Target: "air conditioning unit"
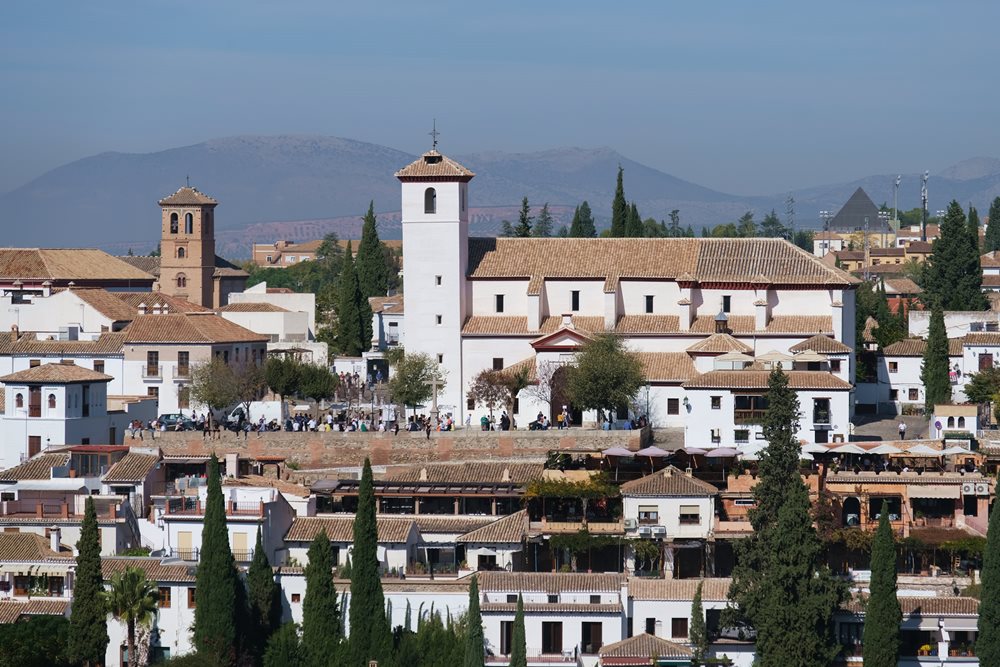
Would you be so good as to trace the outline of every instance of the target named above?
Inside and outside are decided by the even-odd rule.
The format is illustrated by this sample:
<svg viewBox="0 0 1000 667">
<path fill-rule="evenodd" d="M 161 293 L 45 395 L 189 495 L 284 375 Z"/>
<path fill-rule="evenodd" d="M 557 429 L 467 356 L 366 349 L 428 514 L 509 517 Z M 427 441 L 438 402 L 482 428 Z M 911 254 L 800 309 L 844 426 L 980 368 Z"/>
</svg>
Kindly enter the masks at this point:
<svg viewBox="0 0 1000 667">
<path fill-rule="evenodd" d="M 649 537 L 652 533 L 650 526 L 643 526 L 638 528 L 639 536 L 644 536 Z"/>
<path fill-rule="evenodd" d="M 985 496 L 989 496 L 989 482 L 982 482 L 975 485 L 976 491 L 976 495 Z"/>
<path fill-rule="evenodd" d="M 962 495 L 976 495 L 976 484 L 971 482 L 964 482 L 962 485 Z"/>
<path fill-rule="evenodd" d="M 666 536 L 666 526 L 657 525 L 652 527 L 652 536 Z"/>
<path fill-rule="evenodd" d="M 624 519 L 624 526 L 625 530 L 635 530 L 638 526 L 638 520 L 634 518 Z"/>
</svg>

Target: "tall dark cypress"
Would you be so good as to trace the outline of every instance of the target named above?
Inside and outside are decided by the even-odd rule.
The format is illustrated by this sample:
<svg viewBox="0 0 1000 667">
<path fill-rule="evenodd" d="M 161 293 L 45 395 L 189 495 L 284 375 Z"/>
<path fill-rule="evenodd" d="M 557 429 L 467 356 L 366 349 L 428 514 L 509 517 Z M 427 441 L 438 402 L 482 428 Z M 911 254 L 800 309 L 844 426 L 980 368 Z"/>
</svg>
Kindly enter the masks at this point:
<svg viewBox="0 0 1000 667">
<path fill-rule="evenodd" d="M 627 216 L 628 218 L 629 208 L 624 196 L 623 183 L 623 169 L 620 164 L 618 169 L 616 189 L 612 205 L 612 218 L 610 230 L 611 237 L 624 237 L 626 234 Z"/>
<path fill-rule="evenodd" d="M 366 457 L 359 489 L 358 506 L 354 524 L 348 645 L 352 663 L 360 666 L 367 665 L 369 660 L 378 660 L 380 667 L 391 659 L 392 647 L 391 631 L 385 612 L 385 602 L 380 577 L 380 567 L 377 555 L 377 528 L 371 463 Z"/>
<path fill-rule="evenodd" d="M 209 459 L 207 469 L 207 490 L 200 557 L 196 573 L 195 609 L 193 638 L 195 646 L 200 654 L 211 657 L 220 665 L 233 665 L 236 659 L 237 621 L 239 595 L 236 587 L 242 587 L 230 547 L 225 508 L 218 463 L 213 454 Z"/>
<path fill-rule="evenodd" d="M 569 231 L 569 236 L 579 238 L 590 238 L 596 236 L 596 229 L 591 209 L 588 202 L 585 201 L 576 208 Z"/>
<path fill-rule="evenodd" d="M 626 221 L 626 229 L 625 236 L 635 238 L 639 238 L 644 236 L 643 222 L 637 208 L 637 205 L 633 202 L 629 208 Z"/>
<path fill-rule="evenodd" d="M 308 667 L 325 667 L 333 662 L 337 654 L 340 635 L 339 626 L 340 622 L 337 604 L 337 599 L 333 581 L 331 544 L 325 530 L 321 530 L 312 541 L 307 553 L 308 562 L 305 569 L 306 593 L 303 603 L 302 646 Z"/>
<path fill-rule="evenodd" d="M 253 558 L 247 572 L 246 582 L 249 613 L 249 637 L 245 638 L 249 645 L 248 648 L 256 655 L 261 655 L 266 647 L 270 637 L 279 628 L 281 621 L 281 590 L 275 583 L 273 571 L 263 547 L 261 529 L 258 527 Z"/>
<path fill-rule="evenodd" d="M 526 634 L 523 601 L 523 597 L 519 592 L 515 613 L 514 624 L 512 634 L 512 641 L 509 667 L 527 667 Z"/>
<path fill-rule="evenodd" d="M 69 655 L 76 662 L 91 666 L 104 664 L 109 638 L 107 632 L 107 612 L 100 594 L 104 590 L 101 566 L 100 536 L 93 497 L 86 497 L 85 512 L 77 548 L 74 593 L 69 632 Z"/>
<path fill-rule="evenodd" d="M 891 526 L 889 522 L 887 501 L 883 501 L 877 530 L 872 546 L 870 596 L 866 607 L 863 640 L 863 655 L 865 667 L 894 667 L 898 664 L 900 648 L 900 627 L 902 616 L 897 594 L 896 549 Z"/>
<path fill-rule="evenodd" d="M 689 634 L 689 639 L 693 656 L 693 663 L 694 667 L 700 667 L 707 656 L 709 641 L 702 601 L 703 581 L 699 583 L 692 601 L 691 614 L 691 622 Z"/>
<path fill-rule="evenodd" d="M 926 273 L 925 288 L 930 299 L 937 302 L 944 310 L 983 310 L 989 305 L 981 290 L 982 279 L 978 249 L 978 239 L 973 246 L 965 213 L 960 205 L 953 200 L 949 205 L 946 213 L 940 223 L 940 235 L 934 242 Z"/>
<path fill-rule="evenodd" d="M 483 667 L 485 658 L 484 649 L 484 636 L 480 606 L 477 576 L 473 575 L 471 581 L 469 595 L 469 605 L 467 615 L 467 634 L 464 667 Z"/>
<path fill-rule="evenodd" d="M 368 303 L 361 293 L 352 255 L 351 243 L 348 241 L 338 288 L 339 292 L 336 312 L 337 318 L 337 345 L 341 353 L 346 356 L 360 356 L 361 352 L 367 348 L 367 343 L 364 339 L 366 329 L 362 313 L 362 302 Z"/>
<path fill-rule="evenodd" d="M 363 220 L 362 234 L 357 253 L 356 266 L 360 291 L 364 298 L 385 295 L 388 288 L 388 268 L 386 264 L 384 251 L 378 233 L 373 201 L 371 200 L 369 208 Z"/>
<path fill-rule="evenodd" d="M 989 211 L 984 242 L 984 252 L 991 252 L 996 250 L 1000 250 L 1000 197 L 996 197 L 991 204 Z"/>
<path fill-rule="evenodd" d="M 996 506 L 990 512 L 986 546 L 983 556 L 983 567 L 981 575 L 981 589 L 978 624 L 978 637 L 974 648 L 981 665 L 1000 665 L 1000 507 Z"/>
<path fill-rule="evenodd" d="M 925 389 L 925 412 L 929 415 L 933 413 L 934 406 L 938 404 L 946 404 L 951 402 L 952 396 L 949 374 L 948 341 L 941 307 L 936 304 L 932 306 L 926 346 L 922 364 L 920 377 Z"/>
</svg>

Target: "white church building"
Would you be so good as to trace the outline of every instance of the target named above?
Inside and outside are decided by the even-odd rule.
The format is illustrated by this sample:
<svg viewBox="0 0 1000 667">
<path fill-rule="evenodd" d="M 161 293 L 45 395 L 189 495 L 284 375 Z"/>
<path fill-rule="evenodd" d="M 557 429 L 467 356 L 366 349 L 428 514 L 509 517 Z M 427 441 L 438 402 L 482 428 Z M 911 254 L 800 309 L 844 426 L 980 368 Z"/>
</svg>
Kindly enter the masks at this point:
<svg viewBox="0 0 1000 667">
<path fill-rule="evenodd" d="M 594 332 L 617 332 L 643 361 L 649 384 L 631 410 L 648 414 L 655 426 L 697 427 L 697 439 L 730 444 L 752 435 L 738 422 L 752 420 L 761 392 L 759 371 L 777 362 L 796 376 L 791 385 L 802 388 L 802 439 L 825 442 L 830 432 L 846 434 L 852 405 L 855 278 L 781 239 L 661 238 L 470 238 L 469 233 L 469 185 L 475 174 L 433 149 L 395 174 L 401 182 L 405 300 L 405 350 L 426 353 L 446 371 L 446 384 L 438 399 L 442 412 L 453 412 L 459 422 L 469 412 L 477 422 L 484 408 L 470 404 L 466 396 L 472 379 L 482 370 L 527 366 L 533 378 L 547 379 L 555 368 L 570 361 L 581 343 Z M 540 411 L 554 416 L 567 400 L 526 389 L 518 398 L 514 419 L 522 428 Z M 595 421 L 597 416 L 571 409 L 574 423 Z M 704 401 L 709 408 L 692 412 L 692 403 Z"/>
</svg>

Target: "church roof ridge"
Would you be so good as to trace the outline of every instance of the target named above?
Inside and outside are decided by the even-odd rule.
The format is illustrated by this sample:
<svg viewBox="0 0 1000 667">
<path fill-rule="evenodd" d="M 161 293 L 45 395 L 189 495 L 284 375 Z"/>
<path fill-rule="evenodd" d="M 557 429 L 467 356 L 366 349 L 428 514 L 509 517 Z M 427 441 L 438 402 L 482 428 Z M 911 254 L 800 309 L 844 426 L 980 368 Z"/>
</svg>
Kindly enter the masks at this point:
<svg viewBox="0 0 1000 667">
<path fill-rule="evenodd" d="M 395 173 L 396 178 L 401 181 L 422 180 L 427 179 L 449 181 L 456 180 L 466 182 L 473 178 L 476 174 L 452 159 L 440 153 L 435 148 L 423 154 L 416 160 Z"/>
<path fill-rule="evenodd" d="M 217 200 L 201 192 L 196 188 L 189 186 L 183 186 L 174 193 L 158 201 L 160 206 L 181 205 L 218 205 Z"/>
</svg>

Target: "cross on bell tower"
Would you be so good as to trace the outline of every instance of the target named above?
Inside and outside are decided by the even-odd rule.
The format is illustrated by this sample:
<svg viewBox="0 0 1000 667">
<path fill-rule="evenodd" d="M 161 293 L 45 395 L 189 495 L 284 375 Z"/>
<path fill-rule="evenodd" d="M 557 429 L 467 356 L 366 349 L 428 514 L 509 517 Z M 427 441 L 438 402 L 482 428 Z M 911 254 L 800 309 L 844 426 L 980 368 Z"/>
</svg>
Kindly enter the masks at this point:
<svg viewBox="0 0 1000 667">
<path fill-rule="evenodd" d="M 432 150 L 436 151 L 438 142 L 437 136 L 438 137 L 440 133 L 436 129 L 436 117 L 433 121 L 432 130 L 429 134 L 432 138 Z"/>
</svg>

